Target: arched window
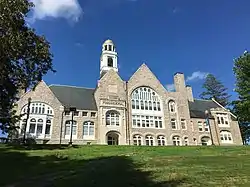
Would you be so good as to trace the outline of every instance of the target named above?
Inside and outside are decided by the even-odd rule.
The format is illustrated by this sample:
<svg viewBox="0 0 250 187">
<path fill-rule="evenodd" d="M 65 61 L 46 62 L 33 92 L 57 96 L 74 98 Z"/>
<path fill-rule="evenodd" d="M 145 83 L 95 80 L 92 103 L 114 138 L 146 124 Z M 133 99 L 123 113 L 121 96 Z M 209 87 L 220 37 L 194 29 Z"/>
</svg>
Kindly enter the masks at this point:
<svg viewBox="0 0 250 187">
<path fill-rule="evenodd" d="M 44 103 L 36 102 L 32 102 L 30 105 L 30 114 L 40 114 L 53 115 L 53 109 L 48 105 Z M 26 105 L 22 108 L 21 113 L 22 114 L 28 113 L 27 112 L 27 108 L 28 106 Z"/>
<path fill-rule="evenodd" d="M 120 121 L 119 117 L 119 113 L 116 111 L 108 111 L 106 114 L 106 125 L 109 126 L 119 126 Z"/>
<path fill-rule="evenodd" d="M 174 101 L 172 100 L 170 100 L 168 104 L 169 110 L 171 113 L 175 113 L 176 111 L 176 106 Z"/>
<path fill-rule="evenodd" d="M 30 110 L 29 117 L 27 125 L 26 132 L 33 136 L 35 136 L 39 139 L 47 138 L 50 137 L 51 129 L 51 127 L 53 119 L 54 112 L 52 108 L 48 104 L 40 102 L 31 102 L 30 106 Z M 25 127 L 25 123 L 27 116 L 28 109 L 28 105 L 26 104 L 21 110 L 21 114 L 24 114 L 20 122 L 21 125 L 20 134 L 23 134 L 24 132 Z"/>
<path fill-rule="evenodd" d="M 173 136 L 172 141 L 173 141 L 173 145 L 176 146 L 180 146 L 181 145 L 181 141 L 179 136 Z"/>
<path fill-rule="evenodd" d="M 37 123 L 36 136 L 40 136 L 42 134 L 43 126 L 43 120 L 42 119 L 38 119 Z"/>
<path fill-rule="evenodd" d="M 220 132 L 220 136 L 222 144 L 223 143 L 233 143 L 232 134 L 228 131 L 224 130 Z"/>
<path fill-rule="evenodd" d="M 146 135 L 145 140 L 147 146 L 153 146 L 154 144 L 154 140 L 153 136 L 149 135 Z"/>
<path fill-rule="evenodd" d="M 83 124 L 83 136 L 94 136 L 94 122 L 90 121 L 85 121 Z"/>
<path fill-rule="evenodd" d="M 36 119 L 32 118 L 30 121 L 29 126 L 29 133 L 34 134 L 35 133 L 36 125 Z"/>
<path fill-rule="evenodd" d="M 174 131 L 175 129 L 176 131 L 177 127 L 176 119 L 171 119 L 171 126 Z"/>
<path fill-rule="evenodd" d="M 187 146 L 189 145 L 188 137 L 184 137 L 183 139 L 184 141 L 184 145 Z"/>
<path fill-rule="evenodd" d="M 108 67 L 113 67 L 113 58 L 112 57 L 108 57 Z"/>
<path fill-rule="evenodd" d="M 164 123 L 163 113 L 161 105 L 161 100 L 158 94 L 152 89 L 148 87 L 142 86 L 144 87 L 139 87 L 134 90 L 131 94 L 132 117 L 133 127 L 136 128 L 164 128 L 164 126 L 163 121 Z"/>
<path fill-rule="evenodd" d="M 67 120 L 65 123 L 65 136 L 69 136 L 71 133 L 71 127 L 72 121 L 71 120 Z M 72 131 L 72 135 L 76 135 L 77 129 L 77 122 L 75 121 L 73 121 Z"/>
<path fill-rule="evenodd" d="M 205 146 L 209 145 L 211 141 L 210 139 L 211 138 L 207 136 L 203 136 L 201 139 L 201 144 Z"/>
<path fill-rule="evenodd" d="M 157 137 L 158 142 L 158 146 L 162 146 L 166 145 L 166 140 L 165 136 L 161 135 Z"/>
<path fill-rule="evenodd" d="M 49 136 L 50 135 L 51 127 L 51 120 L 47 120 L 46 123 L 45 136 Z"/>
<path fill-rule="evenodd" d="M 150 88 L 146 87 L 139 87 L 132 92 L 131 97 L 131 101 L 133 102 L 137 100 L 140 102 L 139 108 L 138 109 L 142 110 L 148 110 L 161 111 L 161 100 L 159 96 L 155 91 Z M 133 109 L 137 109 L 135 106 L 135 108 L 131 108 Z"/>
<path fill-rule="evenodd" d="M 142 136 L 140 135 L 134 135 L 133 138 L 133 144 L 138 146 L 142 145 Z"/>
</svg>

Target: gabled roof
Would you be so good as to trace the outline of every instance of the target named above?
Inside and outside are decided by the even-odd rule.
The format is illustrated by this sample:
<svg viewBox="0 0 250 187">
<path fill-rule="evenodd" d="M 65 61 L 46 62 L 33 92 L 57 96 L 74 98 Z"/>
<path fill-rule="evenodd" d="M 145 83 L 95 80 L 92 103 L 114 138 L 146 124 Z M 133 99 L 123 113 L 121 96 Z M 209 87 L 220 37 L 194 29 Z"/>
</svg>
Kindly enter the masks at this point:
<svg viewBox="0 0 250 187">
<path fill-rule="evenodd" d="M 94 93 L 95 89 L 89 88 L 78 87 L 61 85 L 50 85 L 49 87 L 57 98 L 65 107 L 69 107 L 71 106 L 81 110 L 92 110 L 96 111 L 97 109 L 96 103 L 94 97 Z"/>
<path fill-rule="evenodd" d="M 213 101 L 211 100 L 204 100 L 194 99 L 194 102 L 190 102 L 189 100 L 189 104 L 190 116 L 194 118 L 204 118 L 202 119 L 206 118 L 205 112 L 206 110 L 210 110 L 212 108 L 219 108 L 217 107 L 222 108 Z M 211 115 L 208 117 L 213 118 Z"/>
</svg>

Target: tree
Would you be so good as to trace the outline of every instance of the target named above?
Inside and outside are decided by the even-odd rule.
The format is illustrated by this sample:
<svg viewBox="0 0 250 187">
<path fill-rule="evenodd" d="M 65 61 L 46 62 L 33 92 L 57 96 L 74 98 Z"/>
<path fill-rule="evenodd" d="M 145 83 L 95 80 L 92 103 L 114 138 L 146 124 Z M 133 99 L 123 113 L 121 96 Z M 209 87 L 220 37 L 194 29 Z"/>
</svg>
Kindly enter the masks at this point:
<svg viewBox="0 0 250 187">
<path fill-rule="evenodd" d="M 243 55 L 242 55 L 238 58 L 234 60 L 234 65 L 233 69 L 236 79 L 236 86 L 235 90 L 238 94 L 238 99 L 232 102 L 233 108 L 234 111 L 237 116 L 239 121 L 242 134 L 242 137 L 246 139 L 245 140 L 249 138 L 250 136 L 250 85 L 250 56 L 249 52 L 245 51 Z"/>
<path fill-rule="evenodd" d="M 44 36 L 40 36 L 36 34 L 34 29 L 30 28 L 25 21 L 28 13 L 34 5 L 27 0 L 1 0 L 0 3 L 0 76 L 0 88 L 1 92 L 0 99 L 0 127 L 5 133 L 15 128 L 14 124 L 16 123 L 20 116 L 17 116 L 14 109 L 14 105 L 18 98 L 19 90 L 22 89 L 26 89 L 34 87 L 41 78 L 44 75 L 49 71 L 55 72 L 52 63 L 52 55 L 50 52 L 50 45 Z"/>
<path fill-rule="evenodd" d="M 229 98 L 231 97 L 227 92 L 226 93 L 227 89 L 219 80 L 217 80 L 215 76 L 211 74 L 208 74 L 202 87 L 203 88 L 206 90 L 200 94 L 200 98 L 208 100 L 213 98 L 223 106 L 225 107 L 226 106 L 229 104 Z"/>
</svg>

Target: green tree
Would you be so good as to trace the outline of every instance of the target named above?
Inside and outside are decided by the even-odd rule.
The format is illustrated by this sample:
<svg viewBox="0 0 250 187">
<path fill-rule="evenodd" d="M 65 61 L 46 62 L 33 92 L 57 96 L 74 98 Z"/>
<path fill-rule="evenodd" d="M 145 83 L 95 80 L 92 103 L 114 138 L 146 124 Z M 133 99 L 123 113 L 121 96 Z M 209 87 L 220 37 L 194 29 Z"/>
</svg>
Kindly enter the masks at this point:
<svg viewBox="0 0 250 187">
<path fill-rule="evenodd" d="M 34 87 L 41 78 L 44 75 L 49 71 L 54 71 L 52 63 L 52 55 L 50 52 L 50 45 L 44 36 L 40 36 L 36 34 L 34 29 L 30 28 L 27 24 L 25 20 L 29 12 L 34 5 L 27 0 L 1 0 L 0 3 L 0 88 L 1 92 L 0 99 L 0 127 L 5 133 L 15 128 L 14 125 L 19 118 L 14 109 L 14 105 L 18 98 L 19 89 L 26 89 Z"/>
<path fill-rule="evenodd" d="M 227 91 L 227 88 L 218 80 L 217 80 L 215 76 L 211 74 L 208 74 L 202 87 L 203 88 L 206 90 L 200 94 L 200 98 L 208 100 L 213 98 L 223 106 L 225 107 L 226 106 L 229 104 L 229 100 L 230 96 L 226 91 Z"/>
<path fill-rule="evenodd" d="M 238 94 L 238 99 L 232 102 L 233 108 L 234 111 L 237 116 L 239 121 L 242 134 L 242 136 L 244 140 L 249 139 L 250 135 L 250 83 L 250 56 L 249 52 L 245 51 L 243 55 L 242 55 L 238 58 L 234 60 L 234 65 L 233 69 L 236 79 L 236 86 L 235 90 Z"/>
</svg>

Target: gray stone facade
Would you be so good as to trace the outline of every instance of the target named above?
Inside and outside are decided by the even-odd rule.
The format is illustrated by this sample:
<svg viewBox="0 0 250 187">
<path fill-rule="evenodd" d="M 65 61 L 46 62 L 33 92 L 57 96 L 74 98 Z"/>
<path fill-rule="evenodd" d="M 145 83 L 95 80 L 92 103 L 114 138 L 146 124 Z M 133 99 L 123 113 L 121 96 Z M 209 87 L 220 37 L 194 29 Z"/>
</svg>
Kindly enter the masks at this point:
<svg viewBox="0 0 250 187">
<path fill-rule="evenodd" d="M 26 133 L 39 139 L 46 140 L 46 143 L 55 144 L 61 143 L 65 144 L 69 142 L 71 131 L 73 144 L 99 144 L 140 145 L 210 145 L 213 143 L 216 145 L 243 145 L 238 123 L 236 117 L 214 100 L 209 101 L 194 99 L 191 86 L 185 86 L 185 81 L 184 74 L 178 72 L 174 76 L 175 92 L 169 92 L 165 88 L 146 65 L 143 63 L 127 82 L 122 80 L 117 71 L 111 69 L 102 74 L 95 89 L 80 88 L 71 86 L 55 85 L 47 86 L 43 80 L 37 85 L 35 89 L 23 94 L 17 104 L 17 110 L 19 114 L 27 112 L 24 108 L 27 107 L 28 98 L 31 98 L 31 103 L 34 103 L 28 122 Z M 137 94 L 146 94 L 145 98 L 156 98 L 158 102 L 153 102 L 151 107 L 151 100 L 143 100 L 141 95 L 138 95 L 138 101 L 133 99 L 133 94 L 137 97 L 135 90 L 143 87 L 146 91 Z M 75 124 L 73 129 L 71 125 L 72 115 L 66 109 L 70 107 L 76 107 L 78 113 L 74 114 L 73 119 Z M 25 114 L 19 124 L 22 128 L 23 122 L 27 117 Z M 45 113 L 48 105 L 54 112 Z M 39 118 L 45 119 L 39 125 Z M 51 124 L 47 124 L 48 120 L 51 120 Z M 138 106 L 132 103 L 139 102 Z M 169 106 L 172 102 L 173 109 Z M 44 107 L 40 111 L 39 106 Z M 20 136 L 24 133 L 20 131 Z"/>
</svg>

